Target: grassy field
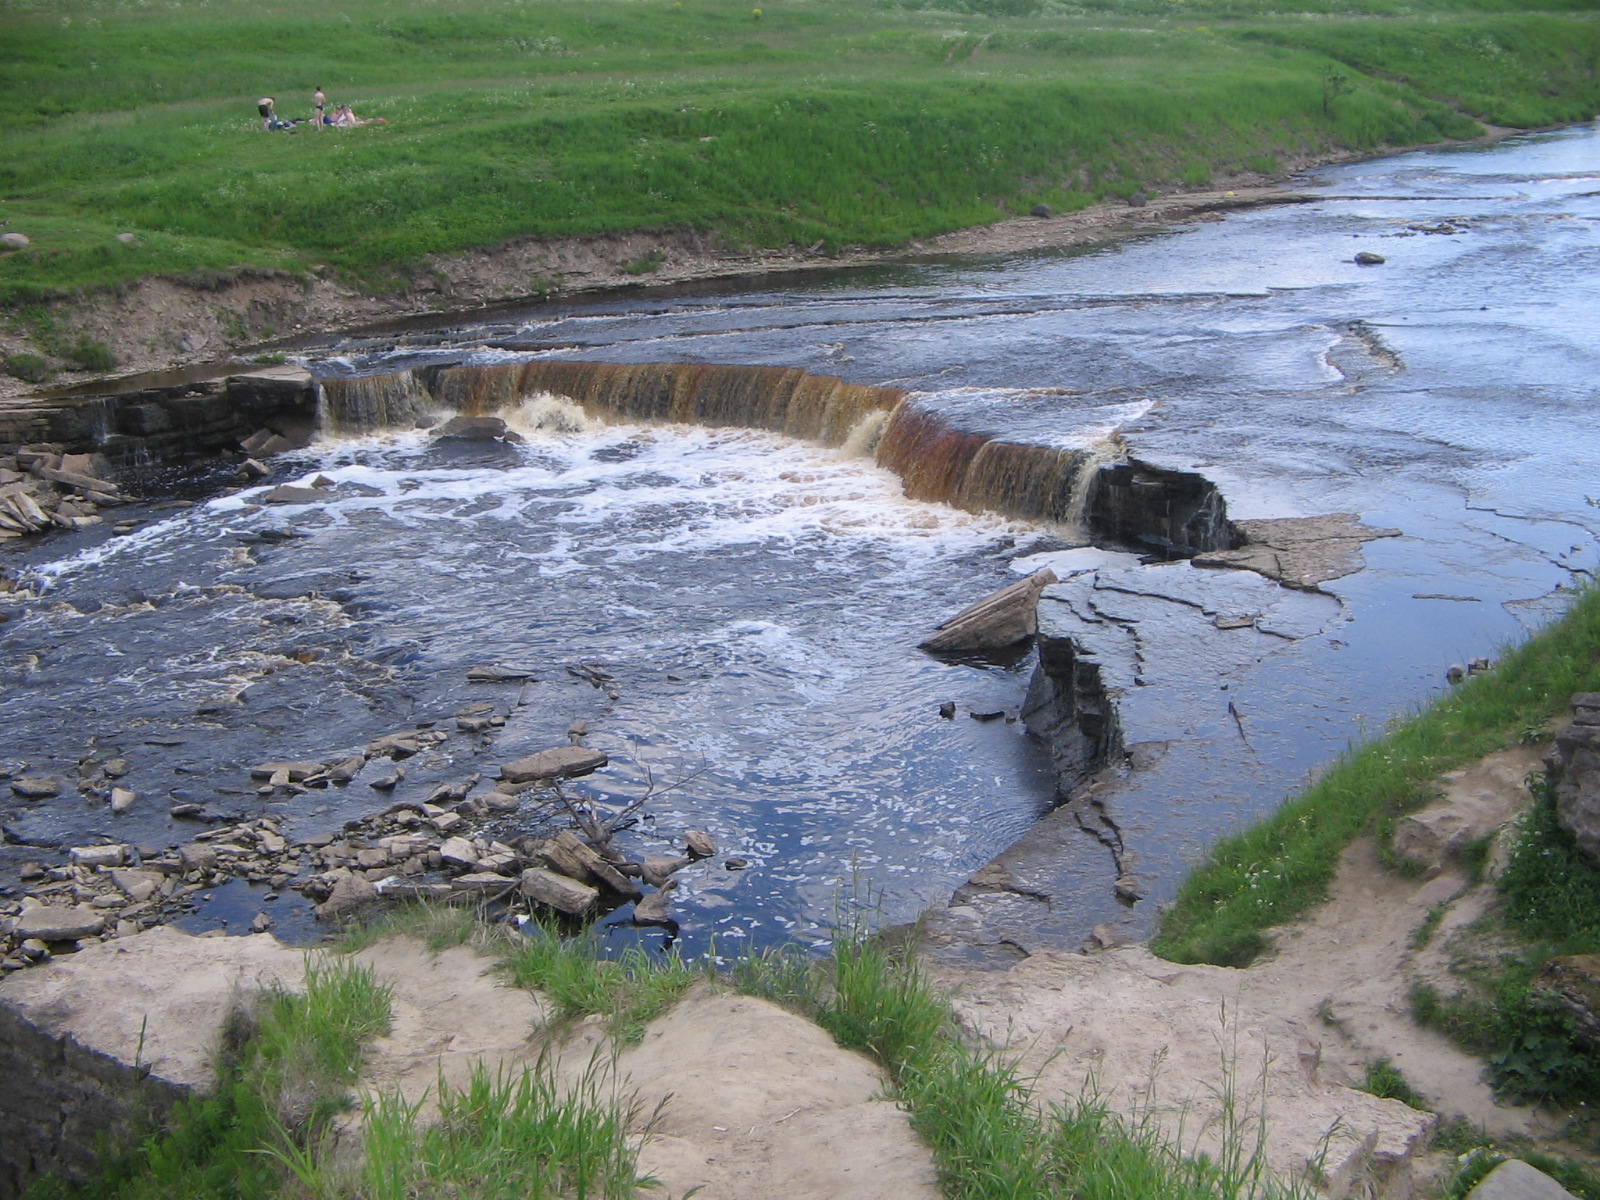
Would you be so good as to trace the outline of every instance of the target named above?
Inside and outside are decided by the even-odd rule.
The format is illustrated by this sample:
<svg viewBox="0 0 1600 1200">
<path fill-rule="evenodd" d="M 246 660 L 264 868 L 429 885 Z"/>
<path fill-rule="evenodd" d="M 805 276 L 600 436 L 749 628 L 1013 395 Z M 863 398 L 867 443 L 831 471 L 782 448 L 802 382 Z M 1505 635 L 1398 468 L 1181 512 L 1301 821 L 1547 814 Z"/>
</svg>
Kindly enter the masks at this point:
<svg viewBox="0 0 1600 1200">
<path fill-rule="evenodd" d="M 1598 0 L 1544 0 L 1538 13 L 1502 0 L 1305 0 L 1287 15 L 1262 0 L 951 0 L 942 7 L 839 0 L 582 0 L 0 0 L 0 223 L 31 238 L 29 249 L 0 256 L 0 303 L 13 305 L 161 273 L 209 273 L 244 265 L 334 271 L 379 289 L 425 257 L 515 239 L 682 227 L 715 232 L 735 245 L 890 244 L 1024 212 L 1040 201 L 1063 211 L 1142 190 L 1195 186 L 1241 171 L 1270 172 L 1293 157 L 1474 136 L 1478 120 L 1528 126 L 1584 119 L 1600 108 Z M 313 87 L 389 124 L 342 131 L 262 132 L 254 100 L 273 94 L 283 116 L 308 116 Z"/>
</svg>

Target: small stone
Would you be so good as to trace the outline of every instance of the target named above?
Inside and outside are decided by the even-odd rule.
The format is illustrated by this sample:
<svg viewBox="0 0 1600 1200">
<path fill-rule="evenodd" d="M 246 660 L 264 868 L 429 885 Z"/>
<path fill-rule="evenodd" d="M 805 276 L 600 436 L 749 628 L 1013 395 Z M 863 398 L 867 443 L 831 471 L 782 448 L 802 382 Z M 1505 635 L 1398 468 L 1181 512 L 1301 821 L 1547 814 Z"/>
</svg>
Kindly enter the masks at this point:
<svg viewBox="0 0 1600 1200">
<path fill-rule="evenodd" d="M 27 236 L 19 232 L 8 232 L 0 235 L 0 245 L 12 250 L 26 249 L 31 243 Z"/>
<path fill-rule="evenodd" d="M 1144 899 L 1148 893 L 1146 888 L 1132 875 L 1123 875 L 1116 880 L 1114 887 L 1114 892 L 1118 899 L 1129 903 L 1133 903 Z"/>
<path fill-rule="evenodd" d="M 940 704 L 939 709 L 939 714 L 942 719 L 953 720 L 957 707 L 955 703 L 947 701 Z"/>
<path fill-rule="evenodd" d="M 122 908 L 128 904 L 127 898 L 116 893 L 107 893 L 95 896 L 91 902 L 92 907 L 100 909 Z"/>
<path fill-rule="evenodd" d="M 372 882 L 359 876 L 345 874 L 338 877 L 326 900 L 314 910 L 319 921 L 336 918 L 377 899 L 379 894 Z"/>
<path fill-rule="evenodd" d="M 405 772 L 403 768 L 397 768 L 371 781 L 368 785 L 375 790 L 384 791 L 392 791 L 405 777 Z"/>
<path fill-rule="evenodd" d="M 731 856 L 724 860 L 724 868 L 731 871 L 745 870 L 749 865 L 749 861 L 741 857 Z"/>
<path fill-rule="evenodd" d="M 129 789 L 117 787 L 111 790 L 110 799 L 110 806 L 113 813 L 123 813 L 132 807 L 137 798 L 136 793 Z"/>
<path fill-rule="evenodd" d="M 439 853 L 445 863 L 470 868 L 476 867 L 479 861 L 479 854 L 471 842 L 465 838 L 460 836 L 447 838 L 439 848 Z"/>
<path fill-rule="evenodd" d="M 55 777 L 25 776 L 11 781 L 10 786 L 14 793 L 23 799 L 46 799 L 55 797 L 61 793 L 64 786 L 61 780 Z"/>
<path fill-rule="evenodd" d="M 180 803 L 173 806 L 169 811 L 169 815 L 175 818 L 186 819 L 196 819 L 204 817 L 204 810 L 203 805 L 196 803 Z"/>
<path fill-rule="evenodd" d="M 271 781 L 276 786 L 280 786 L 276 781 L 280 778 L 285 782 L 303 782 L 306 778 L 324 771 L 324 764 L 306 761 L 280 761 L 261 764 L 251 768 L 250 774 L 253 779 Z"/>
<path fill-rule="evenodd" d="M 1385 256 L 1369 251 L 1362 251 L 1355 254 L 1354 263 L 1366 266 L 1384 264 L 1386 260 Z"/>
<path fill-rule="evenodd" d="M 689 854 L 694 857 L 701 858 L 710 857 L 716 853 L 716 842 L 708 833 L 698 830 L 691 830 L 685 834 L 685 843 Z"/>
<path fill-rule="evenodd" d="M 290 485 L 278 485 L 260 499 L 260 503 L 274 505 L 302 505 L 322 503 L 334 499 L 333 494 L 322 489 L 301 487 Z"/>
<path fill-rule="evenodd" d="M 18 949 L 24 958 L 34 961 L 47 961 L 51 956 L 47 943 L 39 938 L 29 938 L 21 942 Z"/>
<path fill-rule="evenodd" d="M 274 919 L 264 912 L 258 912 L 252 920 L 250 926 L 251 932 L 259 934 L 271 930 L 275 925 Z"/>
<path fill-rule="evenodd" d="M 638 901 L 635 905 L 633 919 L 636 923 L 662 925 L 674 923 L 670 915 L 671 893 L 677 884 L 669 881 L 661 890 Z"/>
<path fill-rule="evenodd" d="M 1049 218 L 1053 216 L 1053 211 L 1049 205 L 1040 203 L 1033 206 L 1030 210 L 1030 215 L 1039 218 Z"/>
<path fill-rule="evenodd" d="M 132 767 L 127 759 L 118 757 L 106 761 L 101 768 L 108 779 L 118 779 L 128 774 Z"/>
<path fill-rule="evenodd" d="M 128 847 L 118 844 L 70 848 L 69 853 L 70 860 L 79 866 L 90 867 L 104 867 L 121 866 L 126 861 Z"/>
<path fill-rule="evenodd" d="M 138 243 L 138 239 L 136 235 L 130 232 L 125 231 L 115 234 L 115 240 L 124 245 L 134 245 Z"/>
</svg>

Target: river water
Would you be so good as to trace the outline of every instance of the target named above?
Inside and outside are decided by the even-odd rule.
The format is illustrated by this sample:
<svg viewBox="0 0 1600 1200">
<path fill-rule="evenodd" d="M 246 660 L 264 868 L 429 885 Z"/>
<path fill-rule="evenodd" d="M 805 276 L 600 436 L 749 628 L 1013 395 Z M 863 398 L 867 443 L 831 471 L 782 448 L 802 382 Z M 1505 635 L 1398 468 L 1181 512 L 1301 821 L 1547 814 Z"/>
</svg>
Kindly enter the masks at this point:
<svg viewBox="0 0 1600 1200">
<path fill-rule="evenodd" d="M 1595 565 L 1600 434 L 1590 416 L 1600 387 L 1600 131 L 1584 127 L 1471 149 L 1417 153 L 1324 171 L 1304 188 L 1315 197 L 1089 251 L 907 264 L 506 310 L 469 323 L 329 340 L 304 352 L 322 376 L 528 357 L 779 365 L 912 390 L 921 405 L 1012 439 L 1093 450 L 1117 444 L 1144 461 L 1206 475 L 1238 519 L 1349 512 L 1402 535 L 1365 543 L 1365 569 L 1308 593 L 1255 596 L 1287 629 L 1220 649 L 1157 603 L 1193 569 L 1074 546 L 1077 532 L 908 500 L 870 457 L 745 430 L 600 425 L 563 406 L 534 401 L 513 415 L 525 445 L 435 444 L 414 430 L 329 440 L 277 461 L 277 480 L 333 479 L 340 499 L 318 508 L 256 508 L 251 491 L 166 511 L 126 538 L 87 532 L 8 556 L 48 584 L 51 603 L 3 627 L 5 756 L 70 778 L 84 759 L 126 756 L 141 803 L 119 818 L 75 795 L 41 805 L 4 801 L 6 875 L 47 846 L 104 836 L 162 847 L 193 835 L 167 808 L 188 800 L 219 816 L 274 811 L 304 837 L 383 806 L 363 782 L 290 800 L 258 798 L 247 768 L 268 758 L 336 759 L 379 735 L 486 705 L 506 723 L 486 737 L 453 735 L 401 785 L 418 792 L 565 740 L 574 719 L 613 765 L 576 786 L 606 804 L 653 791 L 632 844 L 658 854 L 697 826 L 749 865 L 728 871 L 720 857 L 683 874 L 677 909 L 690 950 L 819 938 L 856 904 L 894 921 L 934 904 L 1027 830 L 1053 802 L 1049 767 L 1016 720 L 1032 662 L 942 664 L 913 648 L 933 623 L 1041 563 L 1118 579 L 1139 672 L 1127 701 L 1132 741 L 1159 751 L 1119 785 L 1117 819 L 1151 899 L 1130 912 L 1114 903 L 1097 845 L 1063 858 L 1048 931 L 1065 945 L 1105 918 L 1139 929 L 1207 842 L 1268 809 L 1341 748 L 1442 689 L 1447 665 L 1495 651 L 1559 610 L 1561 590 Z M 468 684 L 466 667 L 492 661 L 533 671 L 527 686 Z M 254 912 L 252 895 L 199 913 L 198 924 Z M 304 930 L 299 900 L 276 900 L 282 929 Z M 1361 249 L 1384 255 L 1381 267 L 1351 262 Z"/>
</svg>

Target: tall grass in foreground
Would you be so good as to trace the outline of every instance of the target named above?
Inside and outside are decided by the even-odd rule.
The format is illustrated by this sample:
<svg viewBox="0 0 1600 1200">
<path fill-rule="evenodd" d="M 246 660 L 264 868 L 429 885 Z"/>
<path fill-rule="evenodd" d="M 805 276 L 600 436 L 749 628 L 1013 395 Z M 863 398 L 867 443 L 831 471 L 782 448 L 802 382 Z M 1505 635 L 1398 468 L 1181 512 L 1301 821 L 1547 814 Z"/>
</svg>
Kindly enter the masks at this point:
<svg viewBox="0 0 1600 1200">
<path fill-rule="evenodd" d="M 1265 1169 L 1260 1142 L 1235 1123 L 1218 1158 L 1186 1157 L 1149 1117 L 1119 1115 L 1090 1094 L 1054 1106 L 1042 1107 L 1014 1065 L 964 1039 L 947 1002 L 923 976 L 913 950 L 892 950 L 877 940 L 843 936 L 835 941 L 830 972 L 820 971 L 801 951 L 775 951 L 736 965 L 731 976 L 738 989 L 784 1003 L 812 1016 L 845 1047 L 866 1051 L 887 1070 L 913 1124 L 932 1150 L 944 1194 L 952 1200 L 1297 1200 L 1314 1195 L 1311 1185 L 1270 1178 Z"/>
<path fill-rule="evenodd" d="M 1302 915 L 1324 899 L 1344 848 L 1362 833 L 1385 834 L 1395 818 L 1429 802 L 1437 776 L 1541 731 L 1577 692 L 1600 690 L 1600 589 L 1581 591 L 1564 617 L 1505 655 L 1491 672 L 1471 678 L 1447 696 L 1374 742 L 1350 749 L 1317 782 L 1260 823 L 1215 845 L 1206 862 L 1189 874 L 1173 903 L 1164 911 L 1151 949 L 1170 960 L 1245 966 L 1269 946 L 1266 930 Z"/>
</svg>

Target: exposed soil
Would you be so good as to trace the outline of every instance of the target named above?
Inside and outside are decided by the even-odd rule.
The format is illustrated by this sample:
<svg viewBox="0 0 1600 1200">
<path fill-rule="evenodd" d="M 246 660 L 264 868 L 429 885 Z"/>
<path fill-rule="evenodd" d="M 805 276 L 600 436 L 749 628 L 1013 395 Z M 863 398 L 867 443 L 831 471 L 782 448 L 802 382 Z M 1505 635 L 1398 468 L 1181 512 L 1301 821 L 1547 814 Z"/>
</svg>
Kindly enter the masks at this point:
<svg viewBox="0 0 1600 1200">
<path fill-rule="evenodd" d="M 1476 881 L 1448 854 L 1422 878 L 1407 878 L 1383 866 L 1372 839 L 1361 839 L 1346 850 L 1328 900 L 1301 922 L 1277 930 L 1275 951 L 1248 969 L 1177 965 L 1134 945 L 1091 955 L 1058 952 L 1033 955 L 1002 973 L 941 968 L 939 980 L 954 989 L 962 1018 L 974 1031 L 1016 1057 L 1044 1100 L 1071 1100 L 1088 1090 L 1102 1095 L 1116 1111 L 1148 1116 L 1187 1148 L 1217 1153 L 1231 1136 L 1248 1154 L 1261 1134 L 1266 1159 L 1277 1172 L 1299 1173 L 1309 1162 L 1338 1195 L 1342 1189 L 1399 1200 L 1427 1192 L 1440 1161 L 1425 1150 L 1435 1118 L 1359 1091 L 1369 1064 L 1387 1058 L 1444 1120 L 1461 1117 L 1495 1138 L 1526 1136 L 1541 1144 L 1559 1135 L 1561 1115 L 1540 1108 L 1500 1106 L 1483 1077 L 1485 1064 L 1411 1018 L 1410 990 L 1420 980 L 1453 992 L 1448 963 L 1462 949 L 1455 937 L 1495 903 L 1494 887 Z M 1451 843 L 1505 828 L 1531 799 L 1523 781 L 1540 764 L 1537 750 L 1516 746 L 1442 779 L 1440 800 L 1418 815 L 1422 825 L 1450 831 Z M 1438 906 L 1448 907 L 1425 947 L 1413 946 L 1414 935 Z"/>
</svg>

